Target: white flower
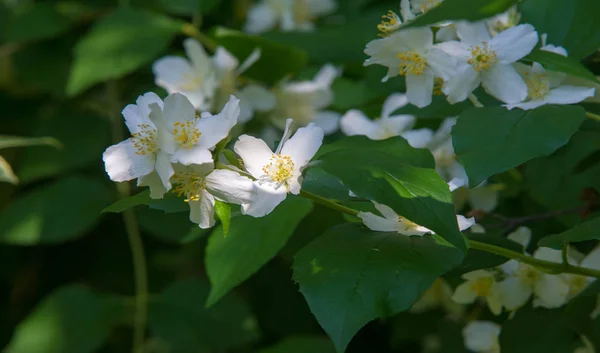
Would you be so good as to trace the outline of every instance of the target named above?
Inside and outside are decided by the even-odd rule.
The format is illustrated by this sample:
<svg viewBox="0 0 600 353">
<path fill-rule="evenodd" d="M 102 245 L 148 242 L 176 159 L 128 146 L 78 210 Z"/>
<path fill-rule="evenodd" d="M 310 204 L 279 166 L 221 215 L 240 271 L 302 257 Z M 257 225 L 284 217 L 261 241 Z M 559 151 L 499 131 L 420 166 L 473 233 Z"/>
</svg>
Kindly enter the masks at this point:
<svg viewBox="0 0 600 353">
<path fill-rule="evenodd" d="M 247 135 L 240 136 L 234 147 L 235 152 L 240 156 L 248 173 L 255 178 L 254 184 L 258 191 L 252 202 L 242 205 L 243 213 L 256 217 L 260 217 L 270 213 L 275 207 L 285 199 L 288 192 L 297 195 L 301 189 L 301 180 L 303 170 L 316 153 L 322 143 L 324 135 L 322 129 L 312 123 L 298 130 L 290 139 L 292 119 L 288 119 L 284 134 L 276 151 L 272 152 L 264 141 Z"/>
<path fill-rule="evenodd" d="M 207 164 L 186 166 L 179 165 L 174 166 L 176 172 L 172 178 L 173 190 L 179 196 L 184 196 L 190 208 L 190 220 L 204 229 L 212 227 L 215 223 L 214 214 L 214 210 L 215 200 L 237 204 L 242 204 L 250 202 L 254 196 L 254 188 L 252 180 L 233 171 L 227 170 L 215 170 L 212 162 Z"/>
<path fill-rule="evenodd" d="M 499 338 L 501 327 L 495 323 L 487 321 L 470 321 L 465 327 L 462 332 L 465 343 L 465 346 L 468 350 L 479 353 L 500 353 Z"/>
<path fill-rule="evenodd" d="M 485 21 L 487 27 L 492 35 L 495 36 L 505 30 L 509 28 L 513 27 L 517 25 L 519 21 L 521 16 L 516 6 L 513 6 L 506 11 L 491 18 Z"/>
<path fill-rule="evenodd" d="M 359 212 L 357 215 L 369 229 L 381 232 L 395 232 L 409 236 L 420 236 L 434 232 L 429 229 L 419 225 L 395 213 L 393 209 L 388 206 L 372 201 L 376 209 L 380 212 L 383 217 L 374 214 L 370 212 Z M 475 222 L 474 218 L 466 218 L 460 215 L 457 215 L 457 220 L 460 231 L 465 230 L 472 226 Z"/>
<path fill-rule="evenodd" d="M 443 2 L 443 0 L 411 0 L 411 2 L 412 12 L 416 14 L 424 14 L 426 13 Z"/>
<path fill-rule="evenodd" d="M 453 300 L 461 304 L 471 304 L 479 297 L 485 299 L 490 310 L 494 315 L 499 315 L 502 311 L 501 294 L 494 273 L 484 270 L 478 270 L 461 275 L 466 281 L 457 287 L 452 297 Z"/>
<path fill-rule="evenodd" d="M 591 283 L 597 279 L 592 277 L 588 277 L 581 275 L 567 274 L 563 274 L 563 278 L 565 278 L 569 286 L 569 299 L 573 298 L 579 294 Z M 591 269 L 600 270 L 600 247 L 597 247 L 587 255 L 579 262 L 569 257 L 569 262 L 572 264 L 577 264 L 582 267 Z"/>
<path fill-rule="evenodd" d="M 234 95 L 240 99 L 240 113 L 238 123 L 244 123 L 250 120 L 254 115 L 254 111 L 267 111 L 273 109 L 275 105 L 275 97 L 269 90 L 258 84 L 254 83 L 250 83 L 242 88 L 238 87 L 239 76 L 260 59 L 261 51 L 256 48 L 240 66 L 239 60 L 223 47 L 218 47 L 215 52 L 213 59 L 217 75 L 218 85 L 213 106 L 217 109 L 221 109 L 225 105 L 228 100 L 230 95 Z"/>
<path fill-rule="evenodd" d="M 137 98 L 136 104 L 127 105 L 121 112 L 125 119 L 125 123 L 131 134 L 130 138 L 108 148 L 103 155 L 106 171 L 112 181 L 120 182 L 138 179 L 138 186 L 149 186 L 152 198 L 161 198 L 171 187 L 170 179 L 174 172 L 170 162 L 170 155 L 159 147 L 158 140 L 159 131 L 150 116 L 156 112 L 160 113 L 163 108 L 163 102 L 155 93 L 147 93 Z"/>
<path fill-rule="evenodd" d="M 402 18 L 395 13 L 394 11 L 390 10 L 386 15 L 382 16 L 382 22 L 376 26 L 381 33 L 378 35 L 381 37 L 387 37 L 400 28 L 401 25 L 415 18 L 414 12 L 412 12 L 410 0 L 401 0 L 400 5 L 400 11 Z"/>
<path fill-rule="evenodd" d="M 226 137 L 231 129 L 236 124 L 239 113 L 239 99 L 232 96 L 219 115 L 213 115 L 205 112 L 198 118 L 192 105 L 186 97 L 175 92 L 166 98 L 162 112 L 158 111 L 154 120 L 159 129 L 158 140 L 160 148 L 171 155 L 171 162 L 185 165 L 211 163 L 213 162 L 211 151 L 217 143 Z"/>
<path fill-rule="evenodd" d="M 249 8 L 247 21 L 244 27 L 245 31 L 251 33 L 262 33 L 274 29 L 278 24 L 282 31 L 292 31 L 296 30 L 303 31 L 310 31 L 314 29 L 313 19 L 317 17 L 329 14 L 336 10 L 338 4 L 333 0 L 263 0 Z"/>
<path fill-rule="evenodd" d="M 527 96 L 527 85 L 512 66 L 512 64 L 530 53 L 538 42 L 538 34 L 531 25 L 525 24 L 510 28 L 491 38 L 484 24 L 480 22 L 471 24 L 461 22 L 456 25 L 461 42 L 447 42 L 439 44 L 449 53 L 456 57 L 458 61 L 458 67 L 450 79 L 444 86 L 444 93 L 448 95 L 448 101 L 453 104 L 464 100 L 481 84 L 487 93 L 504 102 L 512 104 L 523 101 Z"/>
<path fill-rule="evenodd" d="M 340 123 L 341 129 L 343 133 L 349 136 L 358 135 L 364 135 L 373 140 L 381 140 L 396 136 L 403 136 L 413 148 L 423 148 L 428 144 L 432 137 L 433 133 L 428 129 L 410 130 L 415 123 L 415 117 L 411 115 L 391 115 L 394 111 L 407 105 L 408 100 L 405 94 L 391 94 L 384 102 L 380 119 L 370 120 L 362 111 L 354 109 L 349 111 L 341 118 Z"/>
<path fill-rule="evenodd" d="M 414 303 L 410 310 L 411 313 L 422 313 L 437 308 L 442 308 L 456 317 L 460 317 L 464 311 L 464 307 L 452 300 L 452 287 L 441 277 L 436 279 L 430 288 L 426 292 L 422 294 L 418 301 Z"/>
<path fill-rule="evenodd" d="M 386 81 L 391 77 L 398 75 L 406 76 L 407 95 L 409 102 L 421 108 L 431 104 L 436 78 L 446 80 L 454 73 L 456 64 L 453 58 L 433 44 L 433 31 L 428 28 L 410 28 L 396 32 L 385 38 L 373 40 L 366 45 L 365 53 L 371 57 L 365 61 L 364 66 L 378 64 L 388 68 L 388 74 L 381 80 Z"/>
<path fill-rule="evenodd" d="M 595 95 L 595 89 L 588 87 L 581 87 L 566 85 L 561 85 L 566 78 L 565 74 L 557 72 L 547 71 L 538 63 L 534 62 L 531 67 L 517 63 L 515 66 L 526 83 L 528 88 L 527 102 L 505 105 L 508 109 L 519 108 L 525 110 L 533 109 L 548 104 L 571 104 L 578 103 L 586 99 Z"/>
<path fill-rule="evenodd" d="M 331 86 L 336 77 L 341 74 L 340 70 L 331 65 L 325 65 L 317 74 L 312 81 L 288 82 L 282 83 L 275 93 L 276 97 L 276 105 L 275 109 L 271 115 L 272 122 L 278 127 L 283 129 L 288 118 L 292 118 L 299 126 L 305 126 L 311 122 L 322 128 L 325 134 L 331 134 L 338 130 L 340 114 L 332 111 L 323 110 L 333 102 L 333 93 Z"/>
<path fill-rule="evenodd" d="M 568 56 L 568 52 L 564 47 L 552 45 L 553 44 L 547 44 L 547 34 L 545 33 L 540 36 L 541 38 L 541 42 L 542 46 L 541 46 L 540 50 L 546 51 L 561 55 L 566 57 Z"/>
<path fill-rule="evenodd" d="M 153 66 L 156 85 L 163 88 L 169 93 L 180 93 L 186 96 L 197 110 L 202 111 L 206 111 L 210 110 L 215 90 L 218 84 L 216 69 L 213 62 L 199 42 L 188 37 L 183 43 L 188 59 L 175 56 L 167 56 L 156 61 Z"/>
</svg>

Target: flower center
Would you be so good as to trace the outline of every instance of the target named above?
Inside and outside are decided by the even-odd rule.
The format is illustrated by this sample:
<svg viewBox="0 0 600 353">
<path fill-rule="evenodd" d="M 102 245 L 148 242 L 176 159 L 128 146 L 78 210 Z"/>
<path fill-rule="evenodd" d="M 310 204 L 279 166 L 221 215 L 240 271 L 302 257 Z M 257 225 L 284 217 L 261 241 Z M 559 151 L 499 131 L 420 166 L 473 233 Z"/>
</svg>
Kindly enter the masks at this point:
<svg viewBox="0 0 600 353">
<path fill-rule="evenodd" d="M 285 155 L 277 154 L 273 154 L 270 159 L 270 163 L 266 165 L 262 168 L 263 172 L 272 180 L 280 184 L 284 183 L 293 176 L 294 168 L 294 164 L 291 157 Z"/>
<path fill-rule="evenodd" d="M 536 269 L 530 266 L 526 266 L 519 272 L 518 277 L 521 282 L 527 285 L 532 286 L 540 280 L 541 276 L 540 272 L 536 270 Z"/>
<path fill-rule="evenodd" d="M 482 278 L 475 279 L 471 285 L 471 289 L 477 296 L 482 297 L 486 297 L 490 295 L 492 286 L 495 280 L 491 277 L 482 277 Z"/>
<path fill-rule="evenodd" d="M 182 91 L 193 91 L 198 90 L 202 85 L 202 81 L 203 83 L 202 77 L 196 74 L 192 73 L 186 73 L 183 78 L 183 80 L 179 87 Z"/>
<path fill-rule="evenodd" d="M 425 58 L 419 53 L 414 50 L 403 52 L 398 54 L 398 58 L 402 60 L 401 64 L 399 66 L 399 74 L 404 76 L 409 74 L 422 75 L 427 66 L 427 59 Z"/>
<path fill-rule="evenodd" d="M 201 133 L 195 126 L 195 121 L 188 121 L 184 122 L 175 122 L 173 125 L 173 134 L 175 138 L 175 141 L 179 143 L 183 147 L 190 148 L 194 146 L 199 140 Z"/>
<path fill-rule="evenodd" d="M 136 154 L 141 155 L 156 153 L 158 149 L 156 144 L 157 140 L 157 133 L 155 128 L 148 124 L 138 124 L 139 132 L 133 133 L 131 138 L 134 146 L 136 150 Z"/>
<path fill-rule="evenodd" d="M 204 191 L 206 184 L 203 178 L 196 174 L 192 173 L 184 172 L 176 173 L 171 179 L 174 185 L 173 192 L 176 193 L 178 197 L 186 196 L 185 202 L 195 201 L 199 201 L 201 197 L 203 189 Z"/>
<path fill-rule="evenodd" d="M 524 79 L 528 87 L 528 95 L 530 99 L 543 99 L 550 91 L 550 81 L 547 75 L 542 74 L 538 74 L 527 72 L 526 71 Z"/>
<path fill-rule="evenodd" d="M 301 23 L 308 22 L 312 20 L 312 18 L 309 5 L 307 0 L 294 0 L 293 6 L 293 10 L 294 16 L 296 22 Z"/>
<path fill-rule="evenodd" d="M 580 275 L 575 275 L 570 278 L 569 283 L 569 296 L 573 296 L 578 294 L 586 288 L 588 284 L 588 280 L 587 277 Z"/>
<path fill-rule="evenodd" d="M 472 65 L 477 72 L 488 71 L 492 66 L 498 62 L 497 53 L 489 47 L 489 45 L 484 41 L 481 46 L 475 46 L 471 48 L 471 57 L 466 61 L 471 65 Z"/>
<path fill-rule="evenodd" d="M 433 95 L 437 96 L 441 96 L 443 95 L 443 91 L 444 79 L 440 77 L 436 77 L 434 81 L 434 84 Z"/>
<path fill-rule="evenodd" d="M 376 26 L 381 33 L 378 35 L 381 37 L 386 37 L 399 28 L 402 22 L 398 15 L 392 11 L 390 9 L 387 14 L 382 17 L 383 21 Z"/>
</svg>

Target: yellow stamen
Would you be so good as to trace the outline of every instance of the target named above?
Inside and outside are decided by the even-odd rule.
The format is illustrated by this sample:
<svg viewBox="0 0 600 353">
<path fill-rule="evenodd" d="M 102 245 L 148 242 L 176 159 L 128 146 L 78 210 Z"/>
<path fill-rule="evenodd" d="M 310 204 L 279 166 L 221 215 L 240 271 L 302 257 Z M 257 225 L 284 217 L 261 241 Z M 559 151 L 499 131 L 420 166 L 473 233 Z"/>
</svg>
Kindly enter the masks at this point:
<svg viewBox="0 0 600 353">
<path fill-rule="evenodd" d="M 285 155 L 277 154 L 273 154 L 270 159 L 270 163 L 266 165 L 262 168 L 263 172 L 272 180 L 278 183 L 283 183 L 293 176 L 294 168 L 294 164 L 291 157 Z"/>
<path fill-rule="evenodd" d="M 134 146 L 136 150 L 136 154 L 141 155 L 151 154 L 157 152 L 157 147 L 156 143 L 157 139 L 157 134 L 156 130 L 151 125 L 147 124 L 138 124 L 139 132 L 133 133 L 131 138 Z"/>
<path fill-rule="evenodd" d="M 491 293 L 491 289 L 494 282 L 494 279 L 491 277 L 482 277 L 473 281 L 471 285 L 471 290 L 476 293 L 477 296 L 482 297 L 488 297 Z"/>
<path fill-rule="evenodd" d="M 471 65 L 472 65 L 477 72 L 488 71 L 492 66 L 498 62 L 497 53 L 489 47 L 489 45 L 485 42 L 480 46 L 475 46 L 471 48 L 471 57 L 466 61 Z"/>
<path fill-rule="evenodd" d="M 419 53 L 414 50 L 403 52 L 398 54 L 398 58 L 402 60 L 401 64 L 399 66 L 399 74 L 404 76 L 410 74 L 418 75 L 422 75 L 427 66 L 427 59 L 425 58 Z"/>
<path fill-rule="evenodd" d="M 381 32 L 378 36 L 382 37 L 386 37 L 399 28 L 402 22 L 398 15 L 392 11 L 390 9 L 387 14 L 382 17 L 383 21 L 377 25 L 378 30 Z"/>
<path fill-rule="evenodd" d="M 445 82 L 443 78 L 439 77 L 436 77 L 434 83 L 433 95 L 438 96 L 442 96 L 443 94 L 442 87 L 443 89 L 444 82 Z"/>
<path fill-rule="evenodd" d="M 203 178 L 196 174 L 192 173 L 184 172 L 174 174 L 171 180 L 174 185 L 173 192 L 177 194 L 178 197 L 186 196 L 185 202 L 195 201 L 199 201 L 206 186 L 206 183 Z"/>
<path fill-rule="evenodd" d="M 550 91 L 550 81 L 546 74 L 538 74 L 526 72 L 524 79 L 528 87 L 528 95 L 530 99 L 541 99 L 545 97 Z"/>
<path fill-rule="evenodd" d="M 190 148 L 194 146 L 200 139 L 201 133 L 195 126 L 196 121 L 188 121 L 184 122 L 175 122 L 173 125 L 173 134 L 175 138 L 175 141 L 179 143 L 183 147 Z"/>
<path fill-rule="evenodd" d="M 541 278 L 541 273 L 533 267 L 525 265 L 521 265 L 525 267 L 518 273 L 518 277 L 521 282 L 527 285 L 532 286 L 536 284 Z"/>
</svg>

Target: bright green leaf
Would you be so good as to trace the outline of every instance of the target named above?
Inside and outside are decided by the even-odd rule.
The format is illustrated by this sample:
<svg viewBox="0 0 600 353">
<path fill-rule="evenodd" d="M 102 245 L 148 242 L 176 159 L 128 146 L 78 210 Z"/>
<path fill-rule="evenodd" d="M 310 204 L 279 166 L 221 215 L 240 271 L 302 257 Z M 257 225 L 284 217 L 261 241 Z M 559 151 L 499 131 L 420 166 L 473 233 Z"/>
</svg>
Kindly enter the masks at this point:
<svg viewBox="0 0 600 353">
<path fill-rule="evenodd" d="M 434 24 L 445 21 L 454 20 L 464 20 L 475 21 L 485 19 L 508 10 L 512 6 L 516 4 L 518 0 L 479 0 L 475 1 L 471 0 L 445 0 L 439 5 L 430 10 L 423 15 L 418 17 L 413 21 L 408 23 L 405 27 L 421 27 Z"/>
<path fill-rule="evenodd" d="M 40 145 L 44 145 L 51 146 L 57 148 L 63 148 L 60 142 L 54 138 L 50 137 L 46 137 L 34 138 L 26 137 L 10 136 L 0 135 L 0 149 L 6 148 L 23 147 L 33 146 Z"/>
<path fill-rule="evenodd" d="M 168 350 L 174 352 L 190 352 L 223 351 L 242 346 L 256 340 L 259 336 L 257 323 L 246 303 L 233 296 L 227 296 L 211 308 L 205 308 L 203 304 L 209 294 L 209 285 L 205 281 L 195 278 L 185 280 L 173 283 L 160 294 L 150 305 L 148 325 L 152 333 L 168 346 Z"/>
<path fill-rule="evenodd" d="M 291 336 L 286 338 L 274 345 L 268 348 L 263 349 L 258 353 L 335 353 L 335 349 L 330 339 L 322 336 Z"/>
<path fill-rule="evenodd" d="M 124 314 L 124 308 L 121 301 L 115 297 L 103 294 L 95 293 L 80 285 L 70 285 L 59 289 L 52 293 L 41 302 L 28 317 L 17 326 L 16 331 L 5 352 L 16 353 L 89 353 L 98 351 L 115 325 L 119 322 Z"/>
<path fill-rule="evenodd" d="M 567 143 L 585 119 L 585 111 L 579 106 L 559 106 L 547 105 L 533 110 L 525 111 L 518 109 L 508 110 L 504 107 L 474 108 L 462 113 L 452 131 L 453 143 L 458 158 L 464 166 L 469 177 L 470 186 L 476 186 L 492 175 L 508 170 L 536 157 L 548 155 Z"/>
<path fill-rule="evenodd" d="M 111 194 L 103 184 L 93 179 L 74 176 L 62 179 L 31 191 L 13 200 L 0 214 L 0 243 L 19 245 L 26 245 L 45 244 L 62 242 L 84 236 L 86 231 L 95 225 L 99 219 L 101 211 L 111 200 Z"/>
<path fill-rule="evenodd" d="M 100 82 L 121 77 L 136 70 L 142 66 L 147 64 L 165 50 L 173 36 L 181 30 L 182 23 L 162 15 L 126 7 L 121 7 L 113 13 L 102 19 L 93 26 L 89 33 L 78 42 L 74 49 L 75 59 L 67 88 L 67 94 L 73 96 Z"/>
<path fill-rule="evenodd" d="M 553 71 L 566 73 L 566 74 L 582 78 L 594 83 L 600 83 L 596 76 L 578 61 L 571 58 L 547 51 L 536 49 L 523 59 L 526 60 L 540 63 L 545 69 Z"/>
<path fill-rule="evenodd" d="M 300 284 L 300 290 L 305 297 L 314 315 L 333 341 L 338 352 L 342 352 L 359 329 L 371 320 L 381 317 L 387 317 L 410 308 L 423 292 L 429 288 L 436 278 L 458 264 L 462 258 L 462 253 L 455 248 L 440 246 L 429 237 L 409 237 L 393 233 L 371 232 L 360 226 L 346 224 L 332 229 L 305 247 L 297 253 L 294 263 L 294 280 Z"/>
<path fill-rule="evenodd" d="M 289 196 L 286 200 L 282 203 L 270 214 L 261 218 L 246 216 L 237 217 L 231 221 L 230 231 L 226 238 L 223 234 L 223 227 L 218 227 L 211 235 L 206 250 L 206 270 L 212 285 L 211 291 L 206 303 L 207 307 L 213 305 L 229 291 L 256 272 L 267 262 L 273 258 L 286 243 L 296 227 L 312 208 L 311 202 L 298 197 Z"/>
<path fill-rule="evenodd" d="M 216 199 L 214 208 L 215 214 L 221 222 L 223 229 L 223 235 L 226 236 L 228 234 L 231 221 L 231 207 L 228 203 L 217 200 Z"/>
<path fill-rule="evenodd" d="M 1 34 L 2 39 L 9 42 L 16 41 L 23 41 L 44 39 L 58 36 L 69 30 L 73 23 L 72 20 L 58 12 L 56 5 L 49 3 L 37 3 L 26 11 L 14 16 L 7 21 L 5 33 Z"/>
<path fill-rule="evenodd" d="M 551 235 L 543 238 L 538 242 L 539 246 L 550 247 L 556 249 L 561 249 L 564 244 L 575 242 L 580 242 L 588 240 L 600 240 L 600 218 L 596 218 L 579 224 L 563 233 Z"/>
</svg>

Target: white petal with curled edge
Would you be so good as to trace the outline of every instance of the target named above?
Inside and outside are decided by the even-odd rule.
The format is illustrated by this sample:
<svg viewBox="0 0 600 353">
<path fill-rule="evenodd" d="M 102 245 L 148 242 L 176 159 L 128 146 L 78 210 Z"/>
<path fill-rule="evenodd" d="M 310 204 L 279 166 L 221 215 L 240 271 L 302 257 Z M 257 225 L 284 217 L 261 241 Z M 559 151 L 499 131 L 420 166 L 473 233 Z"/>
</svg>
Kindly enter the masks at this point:
<svg viewBox="0 0 600 353">
<path fill-rule="evenodd" d="M 456 287 L 454 294 L 452 296 L 452 300 L 458 303 L 463 304 L 469 304 L 474 302 L 478 295 L 473 291 L 471 287 L 472 283 L 468 282 L 465 282 Z"/>
<path fill-rule="evenodd" d="M 138 180 L 137 186 L 139 187 L 144 186 L 148 186 L 150 190 L 150 197 L 153 199 L 162 199 L 167 191 L 163 184 L 163 183 L 156 171 L 151 172 L 151 173 L 141 177 Z"/>
<path fill-rule="evenodd" d="M 424 129 L 411 130 L 404 132 L 400 135 L 407 140 L 410 146 L 414 148 L 426 148 L 431 141 L 433 137 L 433 131 L 429 129 L 423 128 Z"/>
<path fill-rule="evenodd" d="M 233 171 L 220 169 L 212 171 L 205 179 L 207 190 L 215 197 L 223 201 L 238 204 L 242 204 L 251 202 L 255 194 L 255 188 L 252 180 Z"/>
<path fill-rule="evenodd" d="M 488 321 L 472 321 L 463 329 L 462 333 L 465 341 L 465 347 L 470 350 L 476 352 L 495 352 L 498 345 L 498 340 L 501 330 L 501 326 L 495 323 Z"/>
<path fill-rule="evenodd" d="M 311 123 L 305 127 L 298 129 L 294 135 L 284 144 L 281 150 L 281 154 L 284 155 L 290 156 L 294 164 L 294 169 L 300 171 L 314 156 L 322 144 L 324 133 L 322 129 L 316 125 Z"/>
<path fill-rule="evenodd" d="M 525 284 L 518 278 L 510 276 L 498 283 L 497 286 L 501 303 L 507 310 L 512 311 L 519 309 L 527 303 L 533 292 L 532 287 Z"/>
<path fill-rule="evenodd" d="M 335 79 L 341 75 L 341 70 L 330 64 L 325 64 L 320 70 L 313 79 L 313 82 L 323 87 L 330 87 Z"/>
<path fill-rule="evenodd" d="M 397 220 L 392 220 L 382 217 L 381 217 L 369 212 L 359 212 L 357 216 L 359 217 L 368 228 L 375 231 L 384 232 L 398 232 L 398 224 Z"/>
<path fill-rule="evenodd" d="M 463 231 L 469 228 L 473 225 L 475 224 L 475 218 L 473 217 L 467 218 L 461 215 L 457 215 L 457 221 L 459 228 L 460 231 Z"/>
<path fill-rule="evenodd" d="M 339 124 L 341 115 L 339 113 L 331 111 L 321 111 L 316 114 L 313 123 L 322 129 L 325 135 L 329 135 L 335 133 L 339 128 Z"/>
<path fill-rule="evenodd" d="M 341 117 L 340 122 L 340 126 L 343 133 L 348 136 L 361 135 L 365 135 L 374 140 L 373 133 L 378 127 L 378 126 L 374 121 L 369 119 L 362 111 L 356 109 L 352 109 L 347 112 Z"/>
<path fill-rule="evenodd" d="M 254 181 L 255 189 L 255 194 L 251 202 L 246 204 L 242 204 L 242 213 L 248 215 L 255 217 L 262 217 L 272 212 L 280 203 L 284 201 L 287 195 L 287 191 L 283 186 L 278 189 L 276 189 L 265 183 L 261 185 L 258 181 Z"/>
<path fill-rule="evenodd" d="M 195 121 L 195 110 L 193 106 L 185 95 L 177 93 L 174 93 L 165 98 L 163 112 L 163 118 L 166 124 L 165 125 L 169 130 L 174 128 L 173 123 L 180 122 Z"/>
<path fill-rule="evenodd" d="M 161 111 L 163 107 L 163 102 L 154 92 L 149 92 L 140 96 L 139 96 L 135 104 L 129 104 L 123 109 L 122 114 L 125 120 L 125 123 L 131 133 L 135 133 L 140 131 L 140 125 L 144 124 L 148 124 L 154 128 L 154 124 L 150 119 L 151 105 L 156 104 Z"/>
<path fill-rule="evenodd" d="M 219 114 L 211 116 L 203 116 L 196 121 L 196 128 L 202 133 L 196 146 L 201 146 L 206 149 L 213 148 L 218 142 L 227 137 L 230 131 L 237 122 L 240 112 L 239 99 L 231 95 L 229 100 Z"/>
<path fill-rule="evenodd" d="M 249 10 L 247 14 L 247 21 L 244 26 L 244 31 L 251 33 L 262 33 L 274 28 L 276 24 L 276 16 L 273 10 L 267 4 L 261 3 L 262 4 L 253 5 Z"/>
<path fill-rule="evenodd" d="M 566 280 L 562 277 L 558 275 L 541 274 L 541 278 L 535 283 L 534 290 L 536 297 L 534 301 L 534 307 L 542 307 L 550 309 L 560 307 L 566 303 L 567 301 L 569 290 L 569 286 Z"/>
<path fill-rule="evenodd" d="M 407 95 L 409 102 L 420 108 L 423 108 L 431 104 L 435 78 L 433 72 L 427 68 L 421 75 L 409 74 L 406 77 Z"/>
<path fill-rule="evenodd" d="M 500 33 L 491 39 L 489 43 L 492 49 L 497 53 L 499 62 L 502 64 L 508 64 L 516 62 L 530 53 L 535 47 L 539 40 L 538 35 L 533 26 L 526 23 L 510 28 Z"/>
<path fill-rule="evenodd" d="M 388 118 L 397 110 L 408 105 L 409 101 L 407 96 L 403 93 L 395 93 L 386 98 L 383 104 L 381 115 L 381 118 Z"/>
<path fill-rule="evenodd" d="M 399 217 L 395 211 L 391 208 L 389 206 L 378 203 L 375 201 L 371 201 L 377 210 L 387 219 L 392 220 L 398 223 Z"/>
<path fill-rule="evenodd" d="M 184 165 L 211 163 L 213 162 L 213 158 L 211 152 L 207 149 L 202 146 L 196 146 L 191 148 L 180 148 L 174 152 L 171 158 L 171 163 L 180 163 Z"/>
<path fill-rule="evenodd" d="M 459 21 L 454 24 L 456 28 L 457 32 L 457 36 L 461 39 L 462 42 L 470 46 L 480 45 L 483 42 L 489 42 L 491 39 L 488 29 L 484 21 L 475 22 Z"/>
<path fill-rule="evenodd" d="M 245 169 L 254 177 L 258 179 L 265 174 L 262 169 L 266 165 L 268 164 L 273 154 L 271 150 L 263 140 L 247 135 L 241 135 L 238 139 L 234 146 L 234 150 L 242 159 Z"/>
<path fill-rule="evenodd" d="M 215 201 L 212 195 L 205 190 L 202 190 L 201 198 L 197 201 L 189 201 L 190 211 L 190 220 L 194 223 L 198 224 L 200 228 L 205 229 L 211 228 L 215 225 L 214 212 L 214 207 Z"/>
<path fill-rule="evenodd" d="M 464 179 L 454 178 L 448 182 L 448 185 L 451 192 L 457 189 L 466 185 Z"/>
<path fill-rule="evenodd" d="M 103 154 L 103 160 L 105 164 L 105 169 L 111 180 L 118 182 L 129 181 L 151 173 L 154 169 L 154 155 L 150 154 L 144 155 L 139 155 L 131 140 L 132 139 L 128 139 L 116 145 L 108 147 Z"/>
<path fill-rule="evenodd" d="M 169 93 L 177 92 L 182 90 L 181 86 L 189 86 L 189 82 L 198 75 L 194 68 L 189 61 L 184 58 L 171 56 L 167 56 L 156 61 L 153 65 L 152 69 L 155 76 L 155 84 L 165 89 Z M 199 89 L 199 85 L 195 88 Z M 188 87 L 191 89 L 195 87 Z"/>
<path fill-rule="evenodd" d="M 584 87 L 570 86 L 561 86 L 554 89 L 549 92 L 545 99 L 549 104 L 573 104 L 581 102 L 586 99 L 595 96 L 595 88 Z"/>
<path fill-rule="evenodd" d="M 174 174 L 174 170 L 171 164 L 170 159 L 170 155 L 167 154 L 161 151 L 160 150 L 156 157 L 155 169 L 162 182 L 164 187 L 168 192 L 172 186 L 170 179 Z"/>
<path fill-rule="evenodd" d="M 495 64 L 489 70 L 482 73 L 482 85 L 486 92 L 499 100 L 509 104 L 521 102 L 527 98 L 528 92 L 528 86 L 514 68 L 510 65 Z"/>
<path fill-rule="evenodd" d="M 188 38 L 184 40 L 183 45 L 186 53 L 188 57 L 192 63 L 196 72 L 200 77 L 205 78 L 204 76 L 208 74 L 212 74 L 214 70 L 213 64 L 212 60 L 206 52 L 202 45 L 196 40 L 192 38 Z"/>
<path fill-rule="evenodd" d="M 457 59 L 448 54 L 441 49 L 436 48 L 432 48 L 427 52 L 426 56 L 430 69 L 434 72 L 435 76 L 443 78 L 445 80 L 447 80 L 455 73 L 457 65 Z"/>
<path fill-rule="evenodd" d="M 481 75 L 470 65 L 466 64 L 458 67 L 456 73 L 444 84 L 443 91 L 447 96 L 448 102 L 454 104 L 466 100 L 469 94 L 473 92 L 481 83 Z"/>
<path fill-rule="evenodd" d="M 228 50 L 221 46 L 219 46 L 216 50 L 213 57 L 213 61 L 218 71 L 222 73 L 232 72 L 239 66 L 239 62 L 237 58 L 228 51 Z"/>
</svg>

